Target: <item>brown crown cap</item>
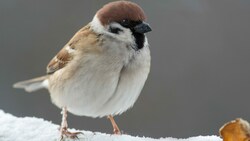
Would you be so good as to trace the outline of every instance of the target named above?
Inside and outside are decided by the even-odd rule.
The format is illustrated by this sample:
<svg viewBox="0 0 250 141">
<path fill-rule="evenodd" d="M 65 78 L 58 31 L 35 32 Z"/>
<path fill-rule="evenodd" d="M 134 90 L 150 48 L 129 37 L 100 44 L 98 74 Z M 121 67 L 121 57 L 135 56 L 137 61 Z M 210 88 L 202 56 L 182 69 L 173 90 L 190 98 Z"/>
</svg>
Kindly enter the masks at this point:
<svg viewBox="0 0 250 141">
<path fill-rule="evenodd" d="M 126 1 L 117 1 L 115 2 L 111 2 L 105 5 L 98 11 L 97 12 L 97 16 L 102 24 L 105 25 L 106 25 L 112 22 L 119 22 L 126 19 L 128 20 L 137 21 L 143 21 L 147 18 L 146 17 L 142 8 L 138 5 L 132 2 Z"/>
</svg>

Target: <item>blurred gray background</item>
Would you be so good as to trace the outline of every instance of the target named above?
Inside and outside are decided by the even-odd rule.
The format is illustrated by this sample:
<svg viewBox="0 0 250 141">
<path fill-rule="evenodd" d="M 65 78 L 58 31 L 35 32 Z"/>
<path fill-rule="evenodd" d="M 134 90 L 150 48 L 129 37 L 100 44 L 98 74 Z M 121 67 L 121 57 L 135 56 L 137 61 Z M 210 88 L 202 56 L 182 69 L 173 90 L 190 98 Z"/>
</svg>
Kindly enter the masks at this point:
<svg viewBox="0 0 250 141">
<path fill-rule="evenodd" d="M 250 96 L 250 0 L 244 0 L 139 0 L 135 2 L 142 6 L 153 29 L 148 35 L 152 57 L 152 66 L 149 78 L 137 102 L 133 108 L 120 116 L 115 117 L 121 129 L 126 133 L 133 135 L 160 137 L 170 136 L 177 137 L 189 137 L 189 136 L 218 134 L 218 130 L 222 124 L 237 117 L 241 117 L 250 120 L 249 102 Z M 45 74 L 47 62 L 64 46 L 77 30 L 91 21 L 96 11 L 109 1 L 105 0 L 77 0 L 73 1 L 65 0 L 28 0 L 24 1 L 16 0 L 0 0 L 0 104 L 0 108 L 16 116 L 33 116 L 43 118 L 57 124 L 61 122 L 60 110 L 51 103 L 48 92 L 44 90 L 29 94 L 22 90 L 11 88 L 14 82 L 27 79 Z M 112 133 L 111 123 L 105 118 L 97 119 L 76 116 L 69 114 L 69 126 L 73 128 Z"/>
</svg>

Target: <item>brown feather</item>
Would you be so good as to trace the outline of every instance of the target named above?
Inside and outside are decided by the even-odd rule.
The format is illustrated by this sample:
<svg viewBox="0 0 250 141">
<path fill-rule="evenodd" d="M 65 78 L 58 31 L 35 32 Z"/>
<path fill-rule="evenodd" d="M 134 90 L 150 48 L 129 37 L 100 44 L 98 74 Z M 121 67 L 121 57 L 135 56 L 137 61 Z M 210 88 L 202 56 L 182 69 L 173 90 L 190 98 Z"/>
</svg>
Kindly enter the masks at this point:
<svg viewBox="0 0 250 141">
<path fill-rule="evenodd" d="M 117 2 L 112 2 L 105 5 L 97 12 L 97 16 L 103 25 L 106 25 L 112 22 L 119 22 L 126 19 L 128 20 L 137 21 L 144 21 L 146 18 L 145 14 L 141 7 L 138 5 L 132 2 L 126 1 L 115 1 Z"/>
<path fill-rule="evenodd" d="M 64 67 L 74 58 L 75 54 L 74 52 L 70 52 L 66 49 L 67 47 L 71 49 L 72 50 L 79 50 L 77 51 L 85 50 L 86 53 L 89 50 L 97 50 L 93 47 L 96 43 L 98 38 L 96 34 L 91 30 L 89 24 L 78 31 L 65 46 L 65 47 L 60 50 L 57 54 L 49 63 L 47 67 L 47 73 L 50 74 L 51 74 L 63 68 Z"/>
</svg>

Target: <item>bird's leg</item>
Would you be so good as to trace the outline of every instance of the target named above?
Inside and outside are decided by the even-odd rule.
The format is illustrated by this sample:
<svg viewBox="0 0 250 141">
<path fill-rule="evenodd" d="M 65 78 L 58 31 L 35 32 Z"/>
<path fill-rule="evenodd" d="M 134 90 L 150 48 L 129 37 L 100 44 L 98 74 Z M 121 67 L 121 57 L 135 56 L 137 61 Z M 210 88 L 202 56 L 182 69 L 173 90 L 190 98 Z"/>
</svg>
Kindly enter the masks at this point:
<svg viewBox="0 0 250 141">
<path fill-rule="evenodd" d="M 62 116 L 61 129 L 60 128 L 61 133 L 63 130 L 67 130 L 68 126 L 67 121 L 67 108 L 65 107 L 63 107 L 61 112 Z"/>
<path fill-rule="evenodd" d="M 72 133 L 68 131 L 67 115 L 67 109 L 68 108 L 64 107 L 62 109 L 61 115 L 62 113 L 62 120 L 60 129 L 61 139 L 62 140 L 64 136 L 74 139 L 79 137 L 76 136 L 82 132 L 78 132 Z"/>
<path fill-rule="evenodd" d="M 114 116 L 109 115 L 108 118 L 110 120 L 113 127 L 113 130 L 114 134 L 121 135 L 121 134 L 120 130 L 115 121 L 113 117 Z"/>
</svg>

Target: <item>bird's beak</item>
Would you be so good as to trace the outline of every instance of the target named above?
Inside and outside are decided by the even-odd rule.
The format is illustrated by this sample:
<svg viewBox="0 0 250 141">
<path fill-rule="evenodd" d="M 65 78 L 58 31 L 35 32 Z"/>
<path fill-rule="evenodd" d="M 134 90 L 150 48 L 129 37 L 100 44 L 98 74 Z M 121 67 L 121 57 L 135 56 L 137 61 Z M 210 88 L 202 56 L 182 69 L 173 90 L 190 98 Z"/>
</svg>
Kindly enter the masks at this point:
<svg viewBox="0 0 250 141">
<path fill-rule="evenodd" d="M 144 22 L 141 23 L 137 25 L 133 28 L 135 32 L 143 34 L 144 33 L 146 33 L 152 31 L 152 30 L 148 23 Z"/>
</svg>

